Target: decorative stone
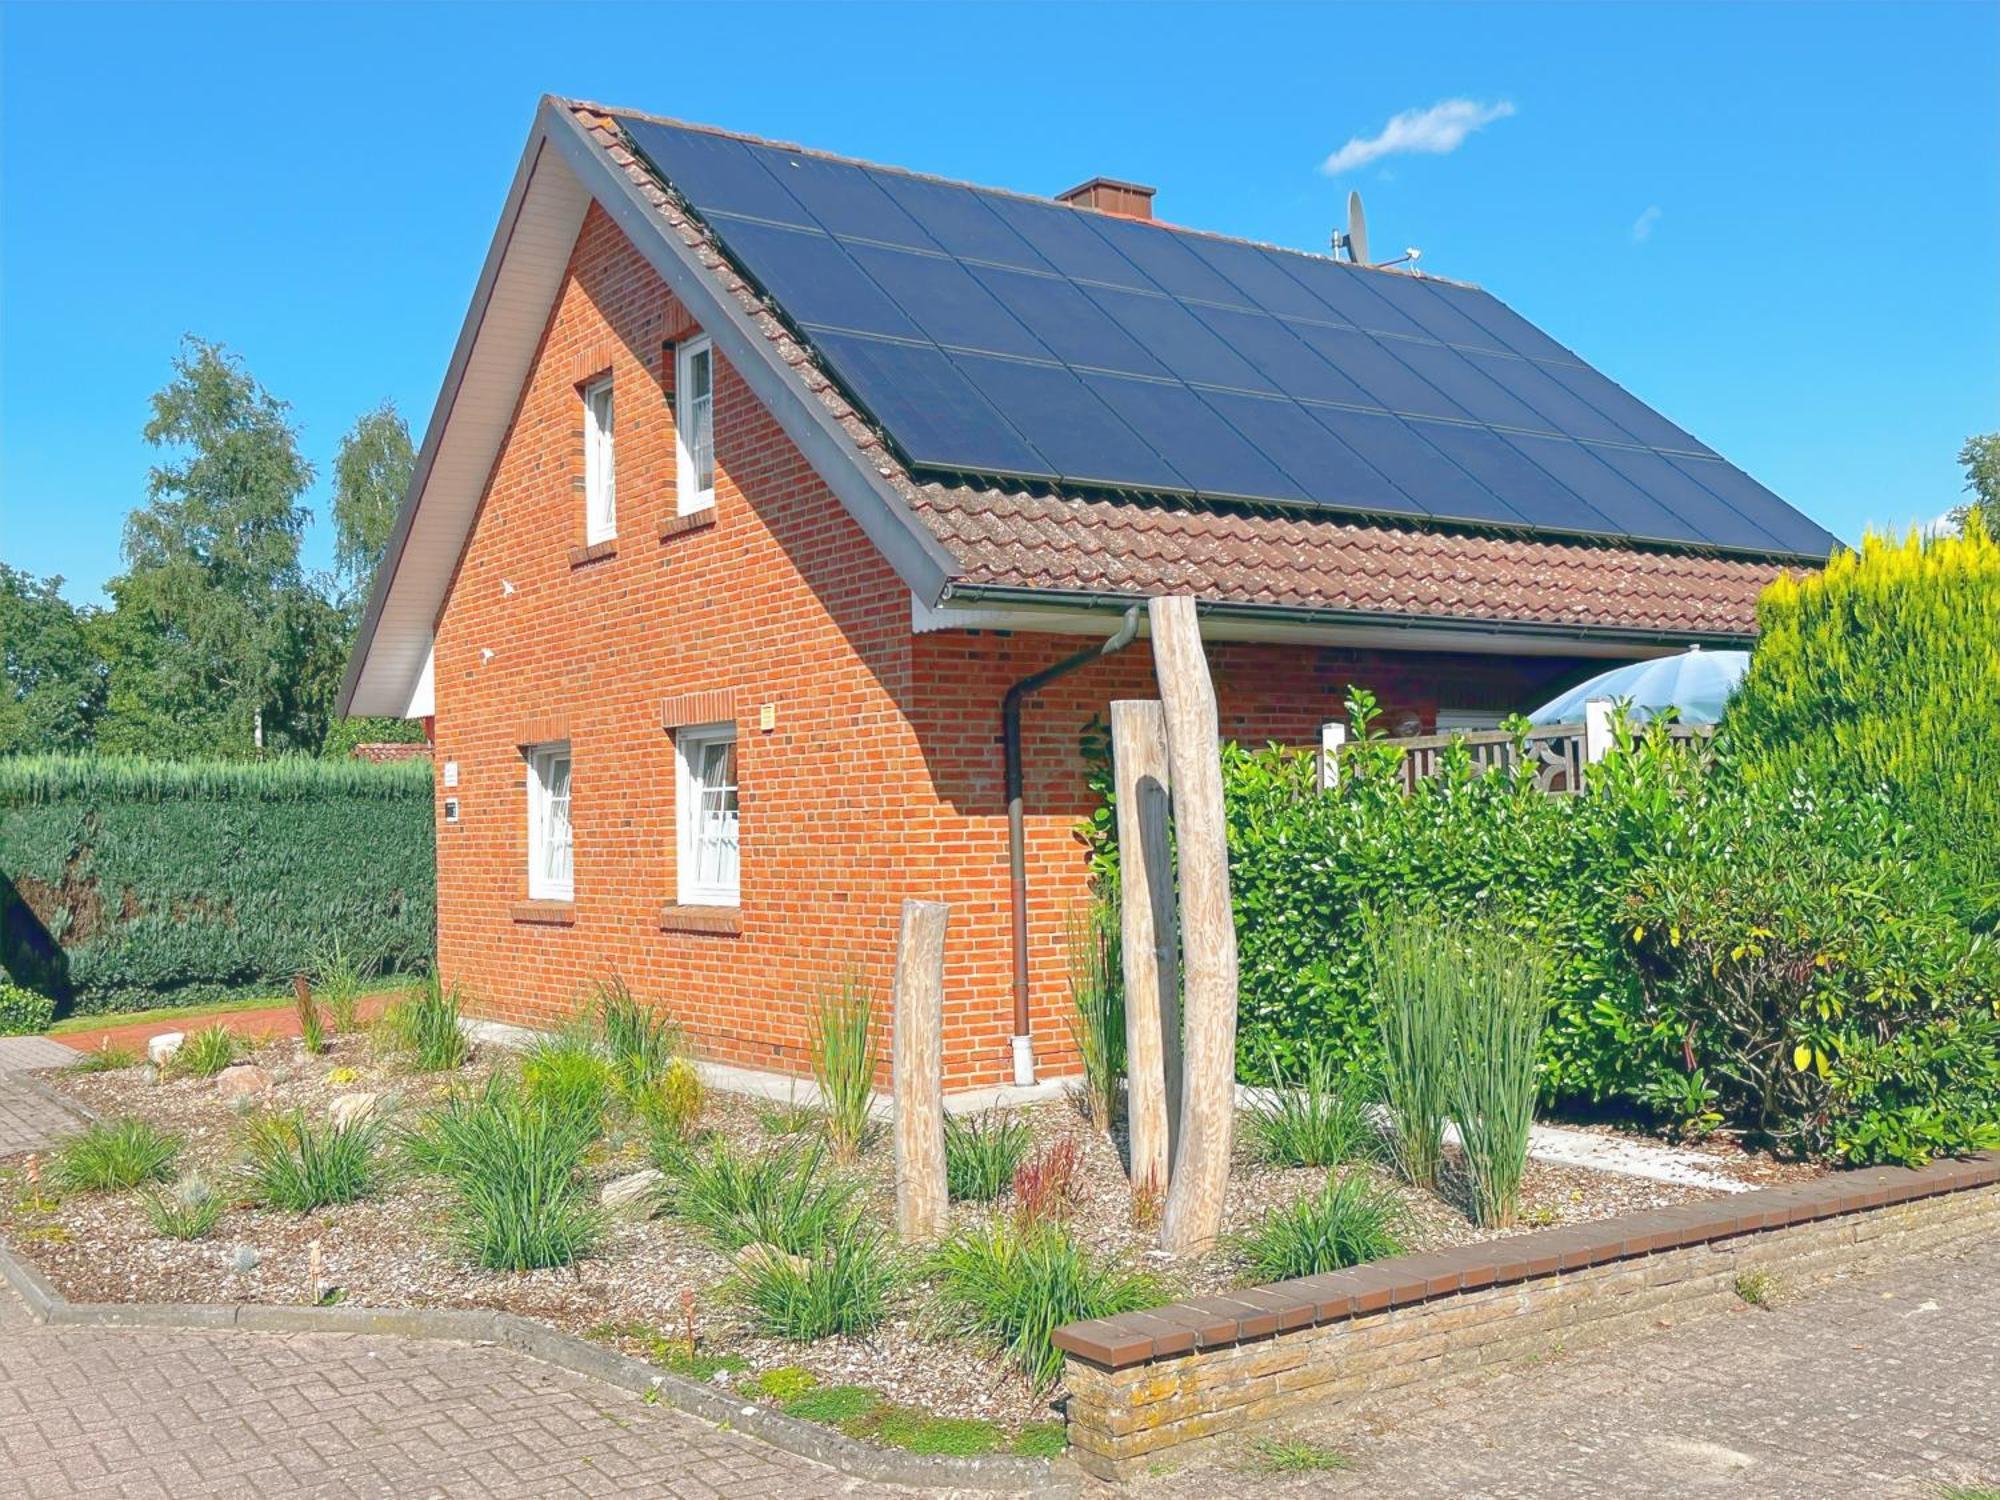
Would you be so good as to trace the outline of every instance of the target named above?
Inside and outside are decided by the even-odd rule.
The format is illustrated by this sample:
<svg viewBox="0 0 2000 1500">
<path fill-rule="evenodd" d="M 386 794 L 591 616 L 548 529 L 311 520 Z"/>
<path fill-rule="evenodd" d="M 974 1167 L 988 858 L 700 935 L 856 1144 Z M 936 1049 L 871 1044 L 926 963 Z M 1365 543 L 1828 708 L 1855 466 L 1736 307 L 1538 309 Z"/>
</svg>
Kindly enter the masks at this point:
<svg viewBox="0 0 2000 1500">
<path fill-rule="evenodd" d="M 163 1065 L 179 1051 L 185 1040 L 185 1032 L 174 1031 L 159 1034 L 150 1039 L 147 1050 L 149 1061 L 157 1067 Z"/>
<path fill-rule="evenodd" d="M 227 1257 L 228 1269 L 235 1274 L 246 1274 L 256 1269 L 261 1261 L 261 1256 L 257 1250 L 247 1244 L 239 1243 L 231 1247 Z"/>
<path fill-rule="evenodd" d="M 222 1070 L 216 1077 L 216 1090 L 224 1099 L 251 1098 L 269 1092 L 273 1086 L 273 1079 L 265 1069 L 252 1064 L 235 1064 Z"/>
<path fill-rule="evenodd" d="M 664 1180 L 664 1174 L 657 1169 L 646 1168 L 607 1182 L 600 1192 L 600 1204 L 615 1216 L 635 1219 L 649 1219 L 655 1210 L 658 1190 Z"/>
<path fill-rule="evenodd" d="M 803 1278 L 810 1274 L 813 1262 L 807 1257 L 788 1253 L 776 1246 L 765 1242 L 753 1242 L 735 1253 L 731 1260 L 740 1272 L 751 1273 L 768 1268 L 774 1269 L 781 1265 L 789 1267 L 794 1273 Z"/>
<path fill-rule="evenodd" d="M 379 1096 L 371 1092 L 355 1092 L 338 1095 L 328 1105 L 329 1120 L 337 1129 L 344 1129 L 374 1116 L 378 1109 Z"/>
<path fill-rule="evenodd" d="M 160 1069 L 152 1063 L 146 1063 L 140 1070 L 140 1079 L 141 1083 L 148 1086 L 157 1084 L 160 1076 Z"/>
</svg>

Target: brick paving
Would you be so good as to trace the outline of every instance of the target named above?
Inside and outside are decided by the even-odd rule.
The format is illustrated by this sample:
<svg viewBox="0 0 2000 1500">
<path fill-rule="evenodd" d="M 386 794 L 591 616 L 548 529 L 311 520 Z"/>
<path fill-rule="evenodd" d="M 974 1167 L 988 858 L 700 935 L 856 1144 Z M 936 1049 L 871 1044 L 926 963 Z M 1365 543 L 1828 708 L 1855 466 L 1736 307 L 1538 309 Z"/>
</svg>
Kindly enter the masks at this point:
<svg viewBox="0 0 2000 1500">
<path fill-rule="evenodd" d="M 1282 1432 L 1333 1448 L 1351 1465 L 1343 1471 L 1274 1476 L 1262 1472 L 1245 1445 L 1232 1445 L 1138 1482 L 1133 1496 L 1367 1497 L 1371 1500 L 1580 1500 L 1728 1496 L 1758 1500 L 1943 1500 L 1951 1485 L 2000 1487 L 2000 1245 L 1988 1243 L 1962 1256 L 1907 1262 L 1892 1274 L 1820 1287 L 1765 1312 L 1745 1308 L 1664 1330 L 1646 1338 L 1566 1357 L 1444 1394 L 1426 1409 L 1345 1425 L 1298 1423 Z"/>
<path fill-rule="evenodd" d="M 76 1054 L 65 1046 L 39 1037 L 0 1038 L 0 1158 L 45 1147 L 55 1136 L 77 1128 L 79 1120 L 40 1093 L 11 1082 L 10 1075 L 30 1069 L 58 1066 L 75 1059 Z"/>
</svg>

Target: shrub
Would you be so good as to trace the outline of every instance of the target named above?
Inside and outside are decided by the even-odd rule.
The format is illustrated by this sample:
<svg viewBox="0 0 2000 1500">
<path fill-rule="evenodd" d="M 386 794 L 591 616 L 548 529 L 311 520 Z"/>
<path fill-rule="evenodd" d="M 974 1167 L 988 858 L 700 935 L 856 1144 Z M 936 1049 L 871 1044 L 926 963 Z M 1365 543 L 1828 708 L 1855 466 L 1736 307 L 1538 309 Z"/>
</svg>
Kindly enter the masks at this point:
<svg viewBox="0 0 2000 1500">
<path fill-rule="evenodd" d="M 1536 1055 L 1546 1007 L 1545 973 L 1539 961 L 1508 934 L 1472 930 L 1453 945 L 1461 956 L 1461 981 L 1456 990 L 1452 1025 L 1454 1062 L 1450 1077 L 1452 1117 L 1459 1133 L 1478 1223 L 1499 1228 L 1511 1225 L 1517 1211 L 1537 1093 Z"/>
<path fill-rule="evenodd" d="M 1022 1229 L 998 1219 L 990 1224 L 961 1230 L 932 1251 L 926 1266 L 935 1283 L 937 1316 L 953 1333 L 990 1340 L 1037 1388 L 1046 1389 L 1060 1377 L 1064 1357 L 1052 1342 L 1053 1330 L 1066 1323 L 1138 1310 L 1165 1302 L 1168 1293 L 1160 1278 L 1093 1257 L 1061 1225 L 1045 1223 Z"/>
<path fill-rule="evenodd" d="M 335 935 L 359 961 L 406 972 L 427 965 L 435 933 L 433 787 L 428 762 L 381 765 L 274 758 L 257 761 L 172 761 L 103 756 L 33 756 L 0 758 L 0 872 L 17 887 L 32 882 L 51 896 L 42 918 L 53 947 L 10 920 L 0 932 L 0 963 L 14 977 L 82 1014 L 273 994 Z"/>
<path fill-rule="evenodd" d="M 180 1240 L 197 1240 L 206 1237 L 218 1222 L 226 1206 L 224 1201 L 203 1178 L 188 1175 L 167 1189 L 149 1188 L 144 1201 L 147 1217 L 155 1232 L 165 1238 Z"/>
<path fill-rule="evenodd" d="M 426 1072 L 448 1071 L 462 1066 L 471 1055 L 471 1045 L 461 1026 L 461 1000 L 456 986 L 445 986 L 433 975 L 415 986 L 383 1012 L 380 1033 L 388 1050 L 414 1069 Z"/>
<path fill-rule="evenodd" d="M 596 986 L 593 1004 L 604 1040 L 604 1049 L 621 1094 L 634 1100 L 663 1078 L 680 1051 L 680 1039 L 673 1025 L 649 1006 L 634 997 L 621 979 L 615 977 Z"/>
<path fill-rule="evenodd" d="M 197 1078 L 212 1078 L 236 1061 L 241 1051 L 241 1042 L 225 1024 L 218 1022 L 188 1034 L 168 1062 L 169 1071 Z"/>
<path fill-rule="evenodd" d="M 1817 573 L 1780 575 L 1758 602 L 1759 646 L 1727 715 L 1726 726 L 1751 779 L 1787 783 L 1802 770 L 1818 785 L 1840 785 L 1865 793 L 1885 785 L 1929 852 L 1948 902 L 1975 925 L 1990 930 L 2000 915 L 2000 614 L 2000 537 L 1974 526 L 1961 536 L 1866 537 L 1861 552 L 1841 552 Z"/>
<path fill-rule="evenodd" d="M 603 1231 L 603 1216 L 589 1198 L 581 1173 L 582 1159 L 593 1138 L 573 1114 L 555 1111 L 529 1099 L 517 1083 L 497 1074 L 478 1090 L 458 1093 L 429 1115 L 405 1143 L 412 1164 L 443 1176 L 456 1194 L 455 1222 L 460 1239 L 472 1256 L 489 1269 L 523 1270 L 571 1264 L 592 1249 Z"/>
<path fill-rule="evenodd" d="M 1066 950 L 1071 1012 L 1068 1026 L 1083 1066 L 1084 1100 L 1091 1119 L 1107 1133 L 1112 1127 L 1126 1067 L 1126 1045 L 1123 982 L 1120 964 L 1117 908 L 1101 898 L 1066 916 Z"/>
<path fill-rule="evenodd" d="M 1248 1123 L 1250 1139 L 1260 1160 L 1283 1166 L 1329 1167 L 1373 1155 L 1377 1139 L 1367 1094 L 1323 1051 L 1314 1051 L 1294 1075 L 1277 1055 L 1270 1056 L 1266 1069 L 1270 1082 L 1267 1097 L 1251 1106 Z"/>
<path fill-rule="evenodd" d="M 247 1128 L 244 1177 L 255 1199 L 271 1207 L 297 1213 L 371 1197 L 379 1185 L 382 1126 L 371 1118 L 342 1126 L 310 1120 L 303 1111 L 295 1110 L 253 1119 Z"/>
<path fill-rule="evenodd" d="M 129 1189 L 168 1178 L 182 1146 L 180 1139 L 139 1118 L 126 1117 L 93 1123 L 57 1144 L 49 1176 L 54 1186 L 65 1191 L 113 1191 Z"/>
<path fill-rule="evenodd" d="M 854 1217 L 858 1186 L 846 1177 L 826 1171 L 826 1148 L 819 1143 L 780 1146 L 756 1155 L 740 1153 L 719 1138 L 702 1150 L 670 1156 L 660 1163 L 669 1176 L 666 1207 L 673 1216 L 700 1229 L 721 1249 L 730 1253 L 752 1244 L 766 1244 L 790 1254 L 811 1254 Z"/>
<path fill-rule="evenodd" d="M 769 1334 L 800 1341 L 868 1331 L 883 1320 L 888 1295 L 899 1276 L 883 1233 L 856 1216 L 849 1216 L 807 1249 L 787 1253 L 771 1240 L 740 1256 L 733 1289 L 746 1306 L 755 1325 Z"/>
<path fill-rule="evenodd" d="M 0 980 L 0 1036 L 31 1035 L 46 1031 L 53 1018 L 55 1003 L 51 998 L 9 981 Z"/>
<path fill-rule="evenodd" d="M 814 1075 L 819 1091 L 825 1132 L 838 1161 L 851 1162 L 861 1151 L 869 1123 L 874 1067 L 874 997 L 852 969 L 834 983 L 821 989 L 812 1015 L 809 1041 Z"/>
<path fill-rule="evenodd" d="M 949 1198 L 956 1201 L 991 1201 L 1009 1186 L 1019 1163 L 1031 1145 L 1031 1132 L 1026 1122 L 994 1113 L 981 1116 L 945 1115 L 944 1140 Z"/>
<path fill-rule="evenodd" d="M 1368 931 L 1379 1007 L 1383 1081 L 1391 1122 L 1391 1145 L 1398 1168 L 1413 1185 L 1429 1189 L 1437 1184 L 1445 1127 L 1453 1090 L 1454 1020 L 1462 978 L 1453 929 L 1432 913 L 1397 913 L 1370 924 Z"/>
<path fill-rule="evenodd" d="M 558 1032 L 538 1037 L 522 1058 L 519 1071 L 527 1100 L 557 1115 L 573 1118 L 577 1127 L 593 1138 L 602 1133 L 607 1110 L 612 1102 L 615 1073 L 593 1031 L 575 1023 Z"/>
<path fill-rule="evenodd" d="M 1256 1226 L 1230 1242 L 1246 1268 L 1246 1279 L 1255 1283 L 1274 1282 L 1331 1271 L 1402 1252 L 1400 1233 L 1407 1214 L 1395 1191 L 1359 1173 L 1331 1174 L 1319 1190 L 1268 1212 Z"/>
<path fill-rule="evenodd" d="M 1024 1226 L 1066 1219 L 1079 1199 L 1081 1187 L 1078 1177 L 1081 1166 L 1081 1150 L 1074 1137 L 1062 1137 L 1016 1168 L 1012 1185 L 1015 1218 Z"/>
<path fill-rule="evenodd" d="M 81 1073 L 95 1073 L 121 1070 L 139 1065 L 143 1058 L 136 1050 L 113 1045 L 107 1040 L 77 1057 L 69 1066 L 70 1071 Z"/>
</svg>

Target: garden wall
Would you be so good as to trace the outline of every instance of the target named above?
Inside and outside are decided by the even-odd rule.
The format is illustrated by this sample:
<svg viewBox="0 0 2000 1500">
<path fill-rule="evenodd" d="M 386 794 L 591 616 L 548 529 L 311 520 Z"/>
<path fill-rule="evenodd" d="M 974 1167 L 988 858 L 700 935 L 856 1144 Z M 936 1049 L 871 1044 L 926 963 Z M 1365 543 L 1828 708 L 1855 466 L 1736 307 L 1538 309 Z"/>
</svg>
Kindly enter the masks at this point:
<svg viewBox="0 0 2000 1500">
<path fill-rule="evenodd" d="M 1088 1471 L 1107 1479 L 1129 1478 L 1163 1451 L 1309 1408 L 1318 1416 L 1390 1395 L 1434 1390 L 1507 1364 L 1644 1332 L 1670 1311 L 1676 1320 L 1727 1307 L 1739 1298 L 1738 1277 L 1767 1269 L 1787 1288 L 1837 1273 L 1880 1266 L 1910 1254 L 2000 1234 L 2000 1155 L 1916 1168 L 1873 1168 L 1780 1188 L 1431 1253 L 1396 1257 L 1347 1270 L 1065 1327 L 1054 1338 L 1065 1351 L 1070 1450 Z"/>
<path fill-rule="evenodd" d="M 22 757 L 0 761 L 0 961 L 14 980 L 50 995 L 71 1013 L 190 1003 L 275 990 L 336 940 L 350 960 L 388 972 L 425 968 L 435 945 L 435 889 L 431 767 L 427 761 L 380 764 L 294 760 L 196 763 L 85 757 Z"/>
</svg>

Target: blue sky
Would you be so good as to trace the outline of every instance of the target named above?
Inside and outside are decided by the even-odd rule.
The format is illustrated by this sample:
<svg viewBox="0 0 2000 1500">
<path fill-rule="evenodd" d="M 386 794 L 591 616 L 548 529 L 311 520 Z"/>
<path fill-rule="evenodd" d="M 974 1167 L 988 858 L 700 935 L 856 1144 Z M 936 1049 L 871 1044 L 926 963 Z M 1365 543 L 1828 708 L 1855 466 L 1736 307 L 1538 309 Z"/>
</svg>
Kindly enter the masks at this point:
<svg viewBox="0 0 2000 1500">
<path fill-rule="evenodd" d="M 293 412 L 322 475 L 353 417 L 387 396 L 422 428 L 540 93 L 564 93 L 709 122 L 983 183 L 1048 194 L 1099 172 L 1156 184 L 1163 218 L 1279 243 L 1322 249 L 1352 186 L 1366 195 L 1377 258 L 1418 245 L 1426 269 L 1482 284 L 1840 534 L 1933 516 L 1959 501 L 1958 443 L 2000 425 L 2000 6 L 1009 7 L 59 6 L 17 3 L 0 8 L 0 209 L 0 560 L 67 578 L 80 601 L 116 572 L 122 515 L 145 498 L 145 409 L 184 330 L 226 342 Z M 331 543 L 317 526 L 307 556 L 323 566 Z"/>
</svg>

